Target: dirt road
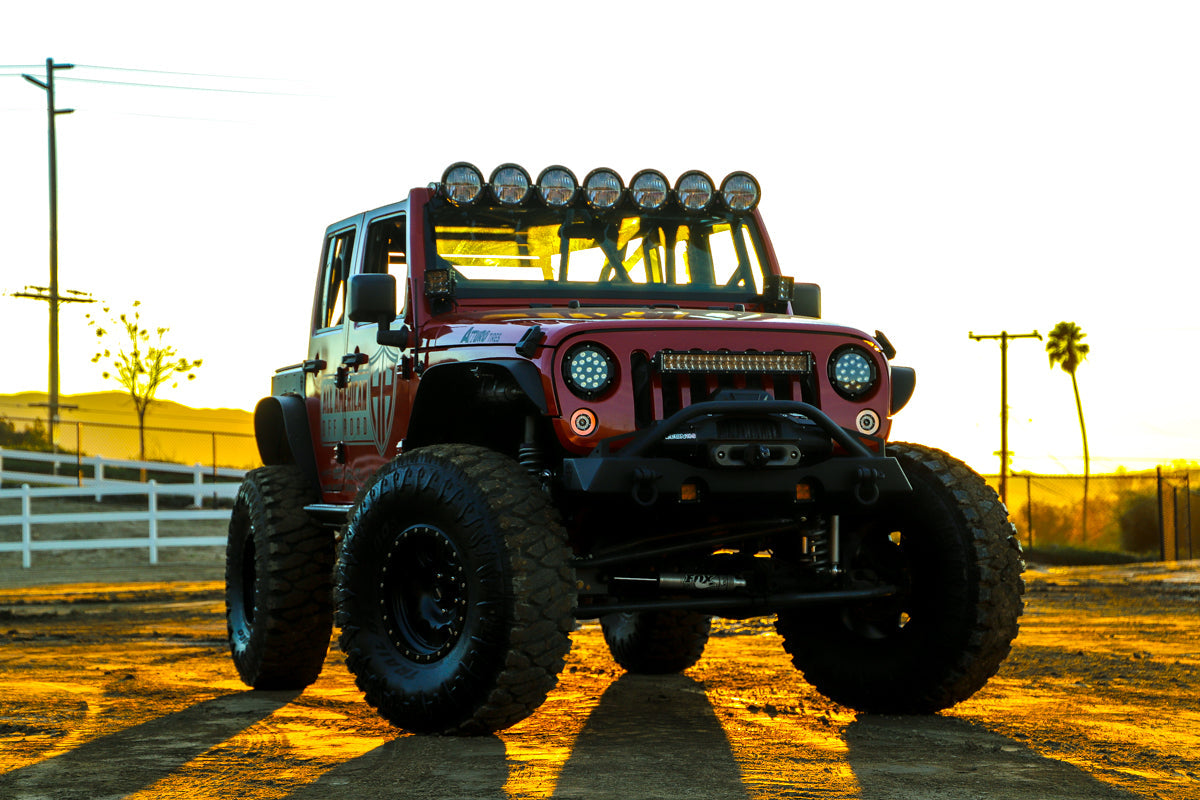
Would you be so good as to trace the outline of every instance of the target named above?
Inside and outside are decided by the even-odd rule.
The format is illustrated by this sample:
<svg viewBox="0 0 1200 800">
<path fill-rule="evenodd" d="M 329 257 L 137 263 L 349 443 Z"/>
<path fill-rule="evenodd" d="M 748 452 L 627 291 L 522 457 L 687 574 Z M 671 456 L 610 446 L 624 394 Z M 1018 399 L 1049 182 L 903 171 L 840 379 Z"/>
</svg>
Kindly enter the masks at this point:
<svg viewBox="0 0 1200 800">
<path fill-rule="evenodd" d="M 210 564 L 193 570 L 194 581 L 44 586 L 26 574 L 1 573 L 0 620 L 0 797 L 12 800 L 130 798 L 528 798 L 888 798 L 921 799 L 1200 798 L 1200 562 L 1161 568 L 1033 571 L 1020 639 L 998 676 L 976 697 L 937 717 L 909 718 L 859 715 L 821 698 L 791 667 L 769 625 L 728 624 L 712 639 L 701 662 L 682 676 L 624 676 L 611 660 L 596 625 L 581 628 L 559 687 L 535 716 L 497 736 L 472 739 L 410 736 L 387 726 L 364 704 L 335 647 L 319 682 L 301 694 L 247 691 L 237 680 L 226 651 L 221 587 Z M 188 569 L 176 566 L 159 576 L 188 577 Z"/>
</svg>

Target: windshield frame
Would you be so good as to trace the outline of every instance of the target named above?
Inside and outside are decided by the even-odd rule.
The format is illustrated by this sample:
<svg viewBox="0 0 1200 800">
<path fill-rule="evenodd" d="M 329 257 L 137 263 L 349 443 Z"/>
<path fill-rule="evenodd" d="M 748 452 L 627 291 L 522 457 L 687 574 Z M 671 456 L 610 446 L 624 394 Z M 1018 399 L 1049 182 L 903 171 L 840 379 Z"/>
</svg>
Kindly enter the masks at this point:
<svg viewBox="0 0 1200 800">
<path fill-rule="evenodd" d="M 484 205 L 458 207 L 439 199 L 431 201 L 426 218 L 426 270 L 448 270 L 453 276 L 454 299 L 516 298 L 538 300 L 561 298 L 617 300 L 675 301 L 690 304 L 760 304 L 767 281 L 775 272 L 773 256 L 756 211 L 743 215 L 721 210 L 694 213 L 675 208 L 651 212 L 630 207 L 601 211 L 578 205 L 563 209 L 529 206 L 513 208 Z M 437 235 L 437 229 L 474 227 L 486 231 L 501 228 L 513 231 L 514 241 L 518 232 L 559 224 L 556 237 L 560 251 L 542 257 L 557 256 L 557 265 L 542 272 L 552 276 L 541 280 L 468 279 L 449 259 L 439 254 L 440 244 L 454 239 Z M 676 247 L 684 245 L 698 227 L 708 231 L 726 224 L 733 249 L 736 265 L 728 282 L 693 283 L 690 276 L 679 282 Z M 612 261 L 623 255 L 630 242 L 619 243 L 619 231 L 629 231 L 629 220 L 637 219 L 639 230 L 673 231 L 673 236 L 686 227 L 687 236 L 660 245 L 658 275 L 648 262 L 642 265 L 647 273 L 643 281 L 632 280 L 624 268 L 612 268 Z M 565 280 L 564 267 L 569 275 L 572 253 L 578 258 L 585 248 L 572 248 L 571 241 L 590 240 L 605 255 L 601 276 L 612 270 L 606 279 Z M 636 257 L 625 257 L 623 264 L 639 261 Z"/>
</svg>

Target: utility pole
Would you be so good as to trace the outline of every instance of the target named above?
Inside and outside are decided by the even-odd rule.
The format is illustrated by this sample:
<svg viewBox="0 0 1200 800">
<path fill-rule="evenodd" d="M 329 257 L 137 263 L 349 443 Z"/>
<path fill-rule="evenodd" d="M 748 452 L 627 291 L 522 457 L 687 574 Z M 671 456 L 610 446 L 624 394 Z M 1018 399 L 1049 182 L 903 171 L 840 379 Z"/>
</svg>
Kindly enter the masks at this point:
<svg viewBox="0 0 1200 800">
<path fill-rule="evenodd" d="M 1007 348 L 1009 339 L 1030 338 L 1042 339 L 1040 333 L 1035 330 L 1031 333 L 1021 334 L 1009 334 L 1005 331 L 995 335 L 979 335 L 969 332 L 969 338 L 978 341 L 988 339 L 999 339 L 1001 349 L 1001 410 L 1000 493 L 1002 501 L 1007 505 L 1008 445 L 1007 435 L 1008 415 L 1007 392 Z"/>
<path fill-rule="evenodd" d="M 49 307 L 49 361 L 48 434 L 50 445 L 54 447 L 55 425 L 59 408 L 59 346 L 58 315 L 60 299 L 58 285 L 57 177 L 56 117 L 61 114 L 73 113 L 73 109 L 57 109 L 55 105 L 54 82 L 54 71 L 74 68 L 72 64 L 55 64 L 51 57 L 46 62 L 46 78 L 44 82 L 28 74 L 22 74 L 23 78 L 46 91 L 47 98 L 49 166 L 49 203 L 50 277 L 46 297 Z"/>
</svg>

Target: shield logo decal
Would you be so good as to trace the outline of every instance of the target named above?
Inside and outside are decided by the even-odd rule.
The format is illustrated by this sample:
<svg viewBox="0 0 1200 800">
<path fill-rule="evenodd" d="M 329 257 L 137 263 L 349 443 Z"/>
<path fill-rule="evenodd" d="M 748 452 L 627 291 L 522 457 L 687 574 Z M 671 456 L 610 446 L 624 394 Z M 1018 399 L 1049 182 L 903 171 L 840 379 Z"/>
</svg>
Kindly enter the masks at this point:
<svg viewBox="0 0 1200 800">
<path fill-rule="evenodd" d="M 395 415 L 396 371 L 399 355 L 393 348 L 380 348 L 371 358 L 369 364 L 370 383 L 369 388 L 368 415 L 370 423 L 372 439 L 380 456 L 384 456 L 392 430 Z"/>
</svg>

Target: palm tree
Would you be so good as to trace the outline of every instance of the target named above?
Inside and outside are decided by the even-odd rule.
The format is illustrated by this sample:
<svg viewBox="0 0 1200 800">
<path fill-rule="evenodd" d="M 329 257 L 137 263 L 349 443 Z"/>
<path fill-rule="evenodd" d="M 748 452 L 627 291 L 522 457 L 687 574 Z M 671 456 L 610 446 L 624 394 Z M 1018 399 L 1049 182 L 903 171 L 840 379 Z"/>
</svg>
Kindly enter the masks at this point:
<svg viewBox="0 0 1200 800">
<path fill-rule="evenodd" d="M 1084 484 L 1082 530 L 1083 542 L 1087 539 L 1088 486 L 1090 473 L 1089 455 L 1085 423 L 1076 376 L 1076 371 L 1091 349 L 1088 344 L 1081 342 L 1087 336 L 1076 323 L 1063 321 L 1057 324 L 1048 336 L 1046 347 L 1051 369 L 1057 364 L 1070 375 L 1078 414 L 1082 438 L 1084 463 Z"/>
</svg>

